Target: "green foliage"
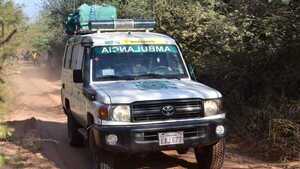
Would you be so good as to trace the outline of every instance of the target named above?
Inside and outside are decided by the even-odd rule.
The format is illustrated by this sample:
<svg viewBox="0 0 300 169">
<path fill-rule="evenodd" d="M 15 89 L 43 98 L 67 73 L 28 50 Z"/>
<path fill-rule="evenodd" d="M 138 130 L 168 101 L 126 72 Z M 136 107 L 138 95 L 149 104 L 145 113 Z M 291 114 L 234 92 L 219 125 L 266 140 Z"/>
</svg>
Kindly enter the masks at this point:
<svg viewBox="0 0 300 169">
<path fill-rule="evenodd" d="M 124 3 L 117 4 L 119 5 L 119 17 L 122 18 L 132 18 L 139 19 L 143 18 L 146 19 L 153 18 L 153 13 L 151 4 L 152 0 L 131 0 Z"/>
<path fill-rule="evenodd" d="M 272 151 L 269 153 L 269 157 L 270 156 L 276 159 L 276 160 L 287 161 L 295 155 L 300 156 L 300 146 L 299 148 L 300 140 L 300 125 L 289 120 L 283 119 L 273 119 L 271 125 L 271 133 L 270 131 L 271 138 L 269 146 Z M 273 155 L 276 154 L 276 156 Z"/>
<path fill-rule="evenodd" d="M 10 138 L 12 135 L 11 129 L 6 126 L 7 125 L 1 125 L 0 123 L 0 141 L 4 141 Z"/>
<path fill-rule="evenodd" d="M 212 62 L 217 62 L 222 59 L 224 60 L 229 54 L 233 50 L 233 46 L 240 42 L 240 38 L 238 35 L 237 27 L 232 23 L 229 20 L 225 15 L 219 13 L 211 8 L 203 7 L 202 4 L 191 1 L 179 2 L 181 1 L 157 1 L 155 11 L 158 23 L 160 26 L 158 31 L 168 34 L 176 38 L 180 43 L 188 60 L 194 62 L 198 67 L 208 67 L 215 64 Z"/>
<path fill-rule="evenodd" d="M 2 123 L 3 118 L 6 114 L 7 110 L 7 103 L 8 97 L 7 99 L 8 92 L 7 87 L 5 83 L 1 82 L 3 79 L 0 79 L 1 81 L 0 81 L 0 141 L 4 141 L 8 139 L 12 134 L 11 129 L 9 129 L 6 125 Z M 0 74 L 1 76 L 1 71 Z"/>
<path fill-rule="evenodd" d="M 275 119 L 287 120 L 293 126 L 300 122 L 300 94 L 300 37 L 299 23 L 300 15 L 300 1 L 294 0 L 270 0 L 266 1 L 256 0 L 203 0 L 199 1 L 191 0 L 182 1 L 178 0 L 118 0 L 108 1 L 98 0 L 99 4 L 103 2 L 113 4 L 119 8 L 119 16 L 123 18 L 155 18 L 158 24 L 157 31 L 170 35 L 178 41 L 182 48 L 185 56 L 189 63 L 195 65 L 197 74 L 200 81 L 216 88 L 224 94 L 225 107 L 228 113 L 232 133 L 248 138 L 252 138 L 265 141 L 275 149 L 277 145 L 281 146 L 282 142 L 270 142 L 272 136 L 271 132 L 278 123 L 273 123 Z M 52 35 L 63 35 L 62 24 L 68 13 L 74 10 L 74 5 L 65 0 L 46 0 L 46 8 L 49 13 L 47 16 L 49 29 Z M 50 36 L 50 47 L 63 42 L 62 36 Z M 286 143 L 299 137 L 299 133 L 288 139 Z M 282 154 L 288 158 L 292 158 L 297 153 L 288 154 Z M 95 1 L 79 1 L 75 6 L 79 6 L 83 2 L 91 3 Z M 284 131 L 284 126 L 276 129 Z M 273 152 L 268 148 L 266 151 Z"/>
<path fill-rule="evenodd" d="M 4 21 L 5 24 L 9 26 L 18 24 L 24 20 L 21 8 L 17 7 L 14 3 L 13 1 L 0 0 L 0 17 L 2 21 Z"/>
<path fill-rule="evenodd" d="M 0 30 L 5 32 L 4 33 L 4 37 L 0 37 L 0 42 L 4 41 L 7 37 L 9 37 L 11 33 L 15 30 L 18 32 L 15 34 L 10 38 L 6 41 L 5 41 L 3 45 L 0 45 L 0 67 L 5 60 L 12 57 L 16 55 L 18 48 L 18 47 L 22 42 L 22 33 L 24 29 L 25 28 L 21 25 L 25 25 L 24 22 L 24 16 L 20 7 L 16 6 L 13 1 L 8 0 L 0 0 L 0 21 L 3 22 L 4 26 L 4 30 Z"/>
<path fill-rule="evenodd" d="M 0 153 L 0 167 L 3 167 L 6 163 L 6 158 L 2 155 Z"/>
<path fill-rule="evenodd" d="M 49 42 L 51 34 L 52 33 L 49 33 L 48 25 L 47 27 L 48 22 L 45 17 L 42 16 L 37 22 L 30 25 L 26 32 L 26 36 L 29 40 L 29 45 L 31 46 L 27 46 L 27 49 L 34 50 L 32 51 L 44 52 L 48 50 L 50 46 Z"/>
</svg>

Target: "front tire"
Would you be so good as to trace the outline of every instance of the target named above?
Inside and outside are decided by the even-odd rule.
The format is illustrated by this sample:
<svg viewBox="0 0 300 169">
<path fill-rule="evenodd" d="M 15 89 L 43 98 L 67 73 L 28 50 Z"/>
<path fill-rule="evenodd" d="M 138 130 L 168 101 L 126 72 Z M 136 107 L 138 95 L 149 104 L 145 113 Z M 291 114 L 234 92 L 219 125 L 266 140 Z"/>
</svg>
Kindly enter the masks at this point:
<svg viewBox="0 0 300 169">
<path fill-rule="evenodd" d="M 216 144 L 208 146 L 195 148 L 195 154 L 198 164 L 199 169 L 221 169 L 223 165 L 224 160 L 225 148 L 225 141 L 224 139 L 220 139 Z"/>
<path fill-rule="evenodd" d="M 69 144 L 74 147 L 80 147 L 84 145 L 84 137 L 80 134 L 78 130 L 80 127 L 80 125 L 78 123 L 71 114 L 68 114 L 67 122 L 68 130 L 68 136 Z"/>
<path fill-rule="evenodd" d="M 187 148 L 183 149 L 179 149 L 177 150 L 177 154 L 181 155 L 185 154 L 190 150 Z"/>
<path fill-rule="evenodd" d="M 93 161 L 93 168 L 91 169 L 117 169 L 117 157 L 114 158 L 113 154 L 109 152 L 102 150 L 98 147 L 96 145 L 95 140 L 94 133 L 92 129 L 90 129 L 89 132 L 89 146 Z"/>
</svg>

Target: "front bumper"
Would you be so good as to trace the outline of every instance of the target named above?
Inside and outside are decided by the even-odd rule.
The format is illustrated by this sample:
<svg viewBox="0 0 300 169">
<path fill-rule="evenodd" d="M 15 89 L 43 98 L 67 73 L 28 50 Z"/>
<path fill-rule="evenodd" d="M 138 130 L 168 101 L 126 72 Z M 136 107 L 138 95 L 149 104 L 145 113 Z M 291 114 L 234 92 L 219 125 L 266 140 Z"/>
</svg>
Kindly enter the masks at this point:
<svg viewBox="0 0 300 169">
<path fill-rule="evenodd" d="M 215 144 L 216 142 L 225 136 L 225 133 L 221 135 L 216 134 L 216 128 L 219 124 L 224 126 L 225 119 L 214 119 L 216 120 L 196 121 L 184 121 L 168 123 L 151 124 L 137 125 L 115 126 L 95 125 L 92 129 L 95 134 L 95 138 L 97 146 L 108 151 L 130 153 L 135 153 L 156 151 L 171 150 L 181 149 L 194 147 L 199 146 L 203 146 Z M 176 132 L 178 131 L 183 131 L 184 135 L 184 144 L 177 145 L 159 146 L 158 133 L 171 132 Z M 118 141 L 116 145 L 108 145 L 106 142 L 106 138 L 108 134 L 113 134 L 118 137 Z"/>
</svg>

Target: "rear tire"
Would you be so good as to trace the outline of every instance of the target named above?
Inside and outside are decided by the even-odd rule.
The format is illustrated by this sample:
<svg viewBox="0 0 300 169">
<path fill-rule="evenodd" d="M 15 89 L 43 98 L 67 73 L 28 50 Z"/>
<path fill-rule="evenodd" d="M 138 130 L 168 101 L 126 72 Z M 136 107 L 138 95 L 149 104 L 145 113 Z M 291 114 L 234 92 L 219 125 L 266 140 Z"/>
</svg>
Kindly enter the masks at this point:
<svg viewBox="0 0 300 169">
<path fill-rule="evenodd" d="M 78 130 L 80 127 L 80 125 L 78 123 L 71 114 L 68 114 L 67 122 L 68 130 L 68 136 L 69 144 L 74 147 L 82 147 L 84 144 L 84 137 L 80 134 Z"/>
<path fill-rule="evenodd" d="M 198 164 L 199 169 L 221 169 L 223 165 L 224 160 L 225 148 L 225 141 L 224 139 L 220 139 L 215 145 L 213 145 L 202 147 L 195 148 L 195 154 Z"/>
</svg>

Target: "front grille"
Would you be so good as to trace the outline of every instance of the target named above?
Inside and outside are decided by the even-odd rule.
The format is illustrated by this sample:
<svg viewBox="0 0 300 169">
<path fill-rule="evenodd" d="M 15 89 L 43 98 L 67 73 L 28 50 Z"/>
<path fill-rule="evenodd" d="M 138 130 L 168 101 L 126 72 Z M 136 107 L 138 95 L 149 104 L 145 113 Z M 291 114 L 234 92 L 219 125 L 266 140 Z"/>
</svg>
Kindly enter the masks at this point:
<svg viewBox="0 0 300 169">
<path fill-rule="evenodd" d="M 132 112 L 132 121 L 135 122 L 155 121 L 164 120 L 185 119 L 202 117 L 204 116 L 202 103 L 201 99 L 185 99 L 183 100 L 175 100 L 155 101 L 151 101 L 137 102 L 133 103 L 131 107 Z M 165 106 L 172 106 L 176 109 L 175 110 L 173 114 L 169 116 L 167 116 L 162 113 L 162 108 Z"/>
<path fill-rule="evenodd" d="M 137 143 L 138 142 L 144 143 L 149 142 L 158 142 L 158 134 L 164 132 L 174 132 L 183 131 L 185 140 L 190 139 L 196 139 L 206 137 L 207 129 L 206 127 L 194 127 L 190 128 L 174 129 L 170 129 L 163 131 L 151 131 L 137 132 L 135 135 Z"/>
</svg>

